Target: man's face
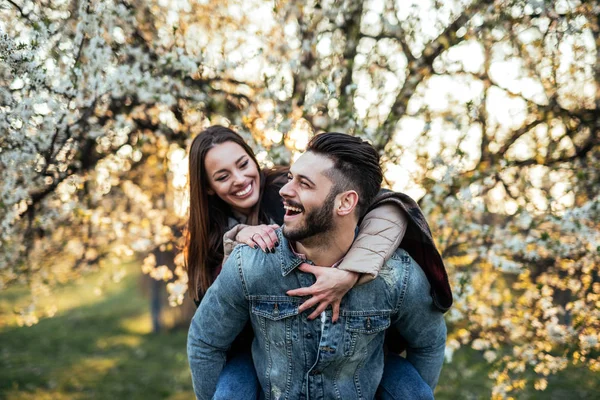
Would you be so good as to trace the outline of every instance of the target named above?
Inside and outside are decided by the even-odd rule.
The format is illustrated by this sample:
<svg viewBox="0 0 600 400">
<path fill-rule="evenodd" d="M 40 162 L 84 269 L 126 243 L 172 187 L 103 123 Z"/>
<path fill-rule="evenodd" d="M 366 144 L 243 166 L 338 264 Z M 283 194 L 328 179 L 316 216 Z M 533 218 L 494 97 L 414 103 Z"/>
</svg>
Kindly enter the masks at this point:
<svg viewBox="0 0 600 400">
<path fill-rule="evenodd" d="M 332 190 L 333 186 L 332 180 L 322 173 L 333 167 L 333 161 L 326 157 L 309 152 L 300 157 L 290 168 L 288 183 L 280 189 L 280 194 L 283 198 L 286 212 L 282 229 L 284 235 L 291 241 L 300 241 L 331 230 L 334 224 L 334 209 L 336 194 Z"/>
</svg>

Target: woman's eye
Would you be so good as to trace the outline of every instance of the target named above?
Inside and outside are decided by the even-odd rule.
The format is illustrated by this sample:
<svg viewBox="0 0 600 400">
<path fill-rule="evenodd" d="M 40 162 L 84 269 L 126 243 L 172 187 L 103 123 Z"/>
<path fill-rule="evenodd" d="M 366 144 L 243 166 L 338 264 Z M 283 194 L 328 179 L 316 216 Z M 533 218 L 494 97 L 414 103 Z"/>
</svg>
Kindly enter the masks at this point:
<svg viewBox="0 0 600 400">
<path fill-rule="evenodd" d="M 244 168 L 247 167 L 249 161 L 247 160 L 243 162 L 240 166 L 240 168 Z"/>
<path fill-rule="evenodd" d="M 224 181 L 227 177 L 227 175 L 223 175 L 225 176 L 220 176 L 215 179 L 217 181 Z"/>
</svg>

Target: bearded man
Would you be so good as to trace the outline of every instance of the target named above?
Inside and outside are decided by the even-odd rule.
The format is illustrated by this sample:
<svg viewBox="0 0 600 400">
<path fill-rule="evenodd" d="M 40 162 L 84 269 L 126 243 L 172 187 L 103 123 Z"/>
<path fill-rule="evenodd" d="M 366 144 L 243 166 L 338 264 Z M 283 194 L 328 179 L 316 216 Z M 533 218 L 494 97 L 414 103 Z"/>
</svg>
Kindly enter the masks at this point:
<svg viewBox="0 0 600 400">
<path fill-rule="evenodd" d="M 383 374 L 385 330 L 394 330 L 402 336 L 406 345 L 407 359 L 432 391 L 437 383 L 444 357 L 446 330 L 443 315 L 430 294 L 432 288 L 424 271 L 403 248 L 398 249 L 373 281 L 350 289 L 341 302 L 338 321 L 334 323 L 330 310 L 323 312 L 320 319 L 311 320 L 298 311 L 302 299 L 285 295 L 290 291 L 311 286 L 315 281 L 314 276 L 299 270 L 298 266 L 305 262 L 335 267 L 351 247 L 358 223 L 379 191 L 383 175 L 379 163 L 378 153 L 370 144 L 358 138 L 338 133 L 325 133 L 314 137 L 303 155 L 290 168 L 289 181 L 280 191 L 286 210 L 282 229 L 277 231 L 280 244 L 274 253 L 265 253 L 247 246 L 237 246 L 226 262 L 218 278 L 207 292 L 192 321 L 188 337 L 188 354 L 196 396 L 201 399 L 212 397 L 230 345 L 249 319 L 255 333 L 252 349 L 252 355 L 264 397 L 268 399 L 374 399 Z"/>
</svg>

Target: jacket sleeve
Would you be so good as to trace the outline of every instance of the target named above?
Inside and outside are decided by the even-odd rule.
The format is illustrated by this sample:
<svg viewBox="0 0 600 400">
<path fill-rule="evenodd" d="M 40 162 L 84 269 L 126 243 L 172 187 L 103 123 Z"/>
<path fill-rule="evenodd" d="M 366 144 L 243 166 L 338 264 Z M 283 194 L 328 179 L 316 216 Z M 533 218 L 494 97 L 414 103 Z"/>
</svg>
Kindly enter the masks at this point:
<svg viewBox="0 0 600 400">
<path fill-rule="evenodd" d="M 216 280 L 206 293 L 191 322 L 188 334 L 187 352 L 195 395 L 197 399 L 211 399 L 214 394 L 219 376 L 226 362 L 226 353 L 237 336 L 243 329 L 249 318 L 249 308 L 243 286 L 241 273 L 238 268 L 241 258 L 241 248 L 237 248 L 231 255 Z"/>
<path fill-rule="evenodd" d="M 236 237 L 240 230 L 248 226 L 244 224 L 238 224 L 228 231 L 223 235 L 223 247 L 224 253 L 223 264 L 225 263 L 235 247 L 240 243 L 236 241 Z"/>
<path fill-rule="evenodd" d="M 403 210 L 398 206 L 392 203 L 388 203 L 375 208 L 366 214 L 359 227 L 358 235 L 338 268 L 344 270 L 363 274 L 356 284 L 364 284 L 376 278 L 382 266 L 391 256 L 401 243 L 407 228 L 408 220 Z"/>
</svg>

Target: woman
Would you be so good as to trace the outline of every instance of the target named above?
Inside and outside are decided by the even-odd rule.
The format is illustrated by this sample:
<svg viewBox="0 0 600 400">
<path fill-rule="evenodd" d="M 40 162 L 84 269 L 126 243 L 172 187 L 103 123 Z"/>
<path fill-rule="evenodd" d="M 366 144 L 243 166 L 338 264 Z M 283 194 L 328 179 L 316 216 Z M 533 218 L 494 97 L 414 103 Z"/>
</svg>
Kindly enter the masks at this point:
<svg viewBox="0 0 600 400">
<path fill-rule="evenodd" d="M 212 126 L 198 135 L 191 145 L 189 157 L 190 207 L 186 248 L 186 260 L 189 282 L 189 293 L 197 304 L 219 273 L 223 261 L 237 243 L 244 243 L 267 252 L 273 251 L 278 244 L 274 230 L 282 223 L 284 212 L 279 190 L 287 181 L 287 168 L 278 168 L 261 171 L 252 150 L 239 135 L 226 127 Z M 293 295 L 313 295 L 299 307 L 299 312 L 317 306 L 308 318 L 315 318 L 331 304 L 333 311 L 332 320 L 337 320 L 341 298 L 354 284 L 367 282 L 375 277 L 378 271 L 399 245 L 407 225 L 407 220 L 402 210 L 390 203 L 370 211 L 364 218 L 355 243 L 362 243 L 352 248 L 338 268 L 324 268 L 304 265 L 300 268 L 317 276 L 316 283 L 309 288 L 301 288 L 288 294 Z M 228 354 L 228 361 L 219 381 L 216 397 L 247 398 L 240 393 L 257 393 L 259 388 L 249 353 L 252 336 L 251 327 L 247 326 L 234 343 Z M 240 376 L 253 378 L 240 383 Z"/>
</svg>

